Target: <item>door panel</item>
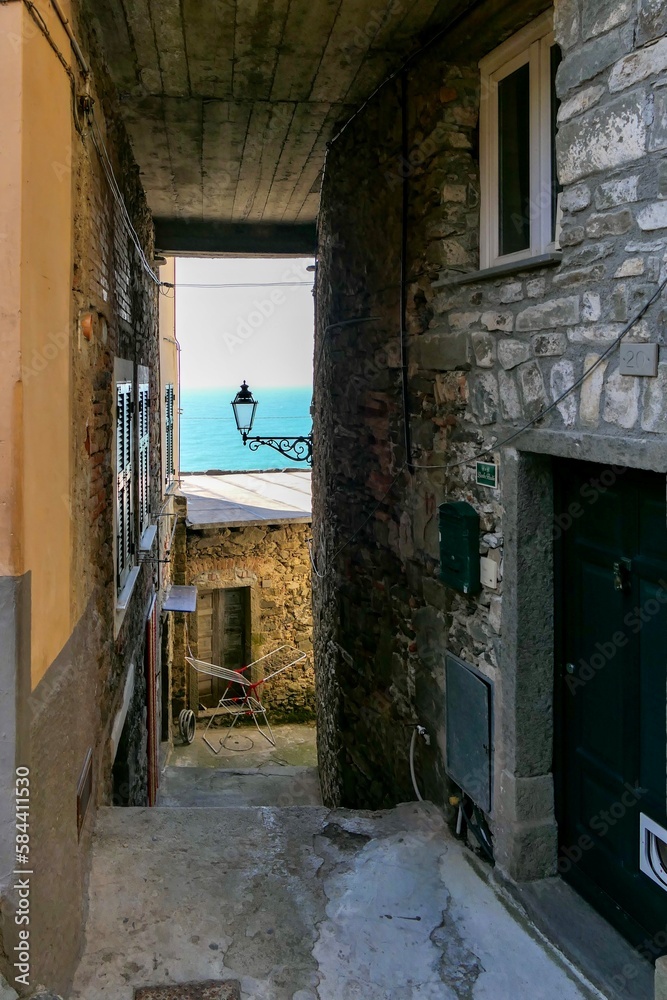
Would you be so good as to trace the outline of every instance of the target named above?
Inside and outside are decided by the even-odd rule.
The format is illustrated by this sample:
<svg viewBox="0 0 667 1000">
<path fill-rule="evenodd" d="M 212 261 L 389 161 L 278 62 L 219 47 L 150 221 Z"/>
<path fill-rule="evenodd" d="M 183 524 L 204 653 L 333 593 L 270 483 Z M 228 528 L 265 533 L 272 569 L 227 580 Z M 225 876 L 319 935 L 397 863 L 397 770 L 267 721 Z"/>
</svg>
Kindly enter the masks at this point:
<svg viewBox="0 0 667 1000">
<path fill-rule="evenodd" d="M 217 591 L 215 632 L 217 641 L 219 645 L 219 662 L 229 669 L 235 670 L 245 665 L 247 661 L 246 656 L 247 637 L 246 620 L 247 616 L 246 608 L 249 592 L 248 588 L 231 588 Z"/>
<path fill-rule="evenodd" d="M 667 894 L 639 871 L 639 822 L 641 812 L 667 826 L 667 532 L 664 476 L 576 463 L 555 463 L 557 515 L 569 510 L 571 523 L 558 542 L 556 602 L 557 642 L 556 711 L 557 715 L 556 782 L 562 873 L 637 945 L 647 940 L 667 926 Z"/>
<path fill-rule="evenodd" d="M 212 642 L 213 626 L 213 593 L 209 591 L 199 591 L 197 597 L 197 654 L 200 659 L 206 662 L 214 662 Z M 216 679 L 198 672 L 197 676 L 198 692 L 198 703 L 206 707 L 211 707 L 217 700 L 215 696 L 217 692 L 215 685 Z"/>
</svg>

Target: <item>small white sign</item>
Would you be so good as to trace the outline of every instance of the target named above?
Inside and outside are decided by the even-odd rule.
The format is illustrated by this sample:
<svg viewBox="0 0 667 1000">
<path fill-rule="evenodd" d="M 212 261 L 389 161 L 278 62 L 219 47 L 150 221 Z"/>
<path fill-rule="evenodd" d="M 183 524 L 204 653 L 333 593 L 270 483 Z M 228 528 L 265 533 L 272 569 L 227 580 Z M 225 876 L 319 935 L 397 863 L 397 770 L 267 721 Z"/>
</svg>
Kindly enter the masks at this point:
<svg viewBox="0 0 667 1000">
<path fill-rule="evenodd" d="M 489 589 L 497 589 L 498 583 L 498 565 L 495 560 L 490 559 L 487 557 L 480 557 L 480 580 L 483 586 Z"/>
<path fill-rule="evenodd" d="M 644 376 L 655 377 L 658 373 L 658 344 L 637 344 L 627 343 L 620 346 L 620 375 Z"/>
</svg>

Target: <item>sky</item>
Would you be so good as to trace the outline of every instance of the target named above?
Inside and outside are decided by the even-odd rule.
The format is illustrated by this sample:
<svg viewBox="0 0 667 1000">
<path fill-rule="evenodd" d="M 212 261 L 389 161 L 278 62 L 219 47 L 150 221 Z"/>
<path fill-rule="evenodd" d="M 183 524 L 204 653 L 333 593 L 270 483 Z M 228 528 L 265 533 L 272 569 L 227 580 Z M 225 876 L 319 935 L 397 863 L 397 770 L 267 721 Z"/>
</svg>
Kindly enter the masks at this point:
<svg viewBox="0 0 667 1000">
<path fill-rule="evenodd" d="M 179 258 L 176 263 L 176 333 L 181 345 L 181 384 L 186 389 L 238 386 L 244 378 L 252 388 L 308 386 L 312 384 L 314 321 L 312 287 L 314 275 L 305 269 L 315 261 L 307 258 Z M 281 283 L 307 281 L 303 286 L 231 288 L 193 288 L 184 286 L 191 284 L 226 284 L 256 282 Z"/>
</svg>

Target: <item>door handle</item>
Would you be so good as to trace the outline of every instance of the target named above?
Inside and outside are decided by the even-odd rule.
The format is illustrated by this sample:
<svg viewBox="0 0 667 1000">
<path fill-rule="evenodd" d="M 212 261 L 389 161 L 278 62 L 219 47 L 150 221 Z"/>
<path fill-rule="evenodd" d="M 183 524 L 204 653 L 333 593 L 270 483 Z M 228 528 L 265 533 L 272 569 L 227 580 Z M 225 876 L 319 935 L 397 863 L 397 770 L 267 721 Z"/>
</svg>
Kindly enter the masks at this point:
<svg viewBox="0 0 667 1000">
<path fill-rule="evenodd" d="M 614 585 L 615 591 L 623 592 L 629 589 L 630 577 L 632 566 L 631 560 L 627 558 L 623 558 L 613 563 Z"/>
</svg>

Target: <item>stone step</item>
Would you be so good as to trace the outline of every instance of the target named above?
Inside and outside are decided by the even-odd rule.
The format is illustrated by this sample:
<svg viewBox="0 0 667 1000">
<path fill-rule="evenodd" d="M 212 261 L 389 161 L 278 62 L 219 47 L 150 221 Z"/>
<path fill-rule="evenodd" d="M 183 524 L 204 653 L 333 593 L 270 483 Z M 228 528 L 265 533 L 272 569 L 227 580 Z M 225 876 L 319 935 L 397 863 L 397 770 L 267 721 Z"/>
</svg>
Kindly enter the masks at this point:
<svg viewBox="0 0 667 1000">
<path fill-rule="evenodd" d="M 411 803 L 378 813 L 331 810 L 321 806 L 119 809 L 100 809 L 94 841 L 85 947 L 70 1000 L 132 1000 L 135 987 L 214 980 L 240 980 L 242 1000 L 339 1000 L 356 997 L 366 1000 L 450 1000 L 475 996 L 506 1000 L 588 1000 L 598 996 L 558 954 L 538 939 L 514 915 L 489 882 L 488 871 L 449 832 L 439 811 L 430 805 Z"/>
<path fill-rule="evenodd" d="M 285 766 L 274 764 L 255 769 L 234 769 L 203 767 L 169 766 L 162 773 L 157 805 L 164 807 L 188 807 L 193 808 L 251 806 L 317 806 L 322 804 L 317 767 Z"/>
</svg>

